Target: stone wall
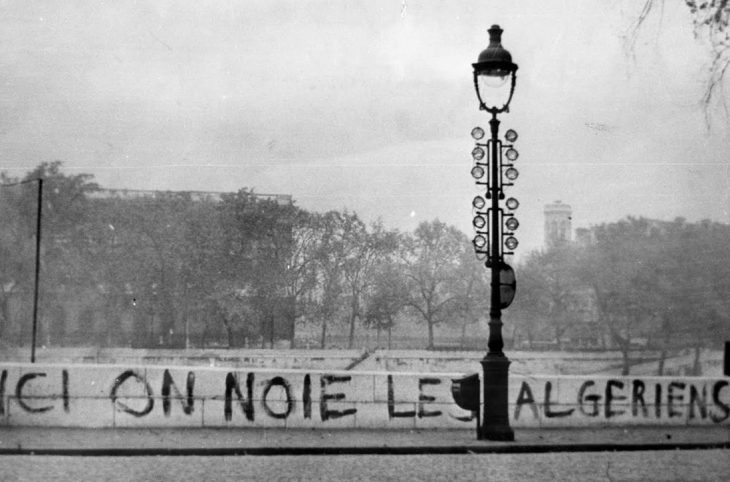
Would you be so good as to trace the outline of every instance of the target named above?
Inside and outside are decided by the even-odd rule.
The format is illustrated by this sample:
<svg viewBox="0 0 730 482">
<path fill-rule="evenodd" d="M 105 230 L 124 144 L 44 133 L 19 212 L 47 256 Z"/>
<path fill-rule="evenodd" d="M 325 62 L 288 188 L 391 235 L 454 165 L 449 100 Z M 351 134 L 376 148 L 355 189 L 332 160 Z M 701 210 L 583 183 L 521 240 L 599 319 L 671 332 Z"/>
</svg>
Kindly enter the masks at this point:
<svg viewBox="0 0 730 482">
<path fill-rule="evenodd" d="M 454 373 L 360 372 L 304 370 L 281 370 L 162 366 L 43 364 L 0 364 L 0 424 L 21 426 L 118 427 L 142 426 L 219 427 L 386 428 L 401 429 L 424 428 L 475 428 L 474 415 L 456 406 L 451 395 L 451 379 L 461 376 Z M 552 427 L 642 425 L 730 425 L 730 387 L 728 378 L 664 378 L 562 376 L 542 377 L 512 376 L 510 380 L 510 418 L 513 427 Z"/>
<path fill-rule="evenodd" d="M 510 377 L 510 418 L 513 426 L 538 427 L 606 426 L 664 425 L 668 426 L 687 425 L 730 425 L 730 379 L 702 377 L 628 377 L 547 376 L 543 377 Z"/>
</svg>

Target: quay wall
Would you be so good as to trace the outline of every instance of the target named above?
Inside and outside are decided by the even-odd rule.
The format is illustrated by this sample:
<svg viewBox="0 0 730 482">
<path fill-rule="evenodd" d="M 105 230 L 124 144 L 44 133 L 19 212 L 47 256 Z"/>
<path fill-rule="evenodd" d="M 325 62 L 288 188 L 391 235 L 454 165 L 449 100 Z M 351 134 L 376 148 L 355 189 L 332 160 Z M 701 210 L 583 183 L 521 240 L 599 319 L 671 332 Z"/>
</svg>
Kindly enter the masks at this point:
<svg viewBox="0 0 730 482">
<path fill-rule="evenodd" d="M 452 379 L 462 377 L 462 373 L 418 373 L 414 372 L 293 370 L 246 368 L 120 365 L 0 363 L 0 425 L 15 426 L 116 427 L 230 427 L 422 429 L 455 428 L 474 429 L 476 415 L 457 406 L 451 393 Z M 682 377 L 528 376 L 512 375 L 509 381 L 509 416 L 512 427 L 570 427 L 652 425 L 730 425 L 730 379 L 726 377 Z"/>
</svg>

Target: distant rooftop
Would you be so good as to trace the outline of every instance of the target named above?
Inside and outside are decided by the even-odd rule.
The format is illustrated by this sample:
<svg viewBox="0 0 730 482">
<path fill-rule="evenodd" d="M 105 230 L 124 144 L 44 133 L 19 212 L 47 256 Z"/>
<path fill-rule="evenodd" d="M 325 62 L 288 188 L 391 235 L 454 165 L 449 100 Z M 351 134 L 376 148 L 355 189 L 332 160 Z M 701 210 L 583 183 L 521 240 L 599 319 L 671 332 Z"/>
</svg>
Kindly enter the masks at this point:
<svg viewBox="0 0 730 482">
<path fill-rule="evenodd" d="M 102 199 L 110 199 L 114 198 L 125 199 L 152 198 L 162 197 L 171 194 L 189 194 L 192 199 L 198 201 L 208 200 L 211 201 L 221 201 L 224 194 L 235 194 L 231 192 L 199 191 L 167 191 L 147 190 L 125 189 L 100 189 L 96 191 L 88 193 L 89 198 Z M 291 205 L 293 201 L 291 195 L 285 194 L 251 193 L 252 196 L 260 200 L 269 200 L 277 202 L 280 205 Z"/>
<path fill-rule="evenodd" d="M 571 210 L 571 206 L 562 202 L 562 201 L 558 200 L 551 203 L 547 204 L 544 206 L 544 210 L 547 211 L 560 211 Z"/>
</svg>

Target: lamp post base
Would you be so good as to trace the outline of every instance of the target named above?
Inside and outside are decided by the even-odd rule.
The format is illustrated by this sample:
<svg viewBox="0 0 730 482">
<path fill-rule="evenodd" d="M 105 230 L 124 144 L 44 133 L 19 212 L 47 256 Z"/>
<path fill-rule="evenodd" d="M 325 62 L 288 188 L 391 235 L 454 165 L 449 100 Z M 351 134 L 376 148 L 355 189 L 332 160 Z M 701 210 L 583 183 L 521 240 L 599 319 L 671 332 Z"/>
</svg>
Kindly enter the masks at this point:
<svg viewBox="0 0 730 482">
<path fill-rule="evenodd" d="M 482 427 L 482 429 L 479 435 L 478 440 L 498 441 L 511 442 L 515 441 L 514 431 L 509 427 L 505 429 L 501 427 L 494 427 L 490 428 L 486 427 Z"/>
<path fill-rule="evenodd" d="M 514 433 L 509 424 L 508 381 L 508 370 L 510 362 L 504 354 L 488 354 L 481 362 L 483 370 L 483 410 L 482 423 L 478 435 L 478 440 L 509 441 L 514 441 Z"/>
</svg>

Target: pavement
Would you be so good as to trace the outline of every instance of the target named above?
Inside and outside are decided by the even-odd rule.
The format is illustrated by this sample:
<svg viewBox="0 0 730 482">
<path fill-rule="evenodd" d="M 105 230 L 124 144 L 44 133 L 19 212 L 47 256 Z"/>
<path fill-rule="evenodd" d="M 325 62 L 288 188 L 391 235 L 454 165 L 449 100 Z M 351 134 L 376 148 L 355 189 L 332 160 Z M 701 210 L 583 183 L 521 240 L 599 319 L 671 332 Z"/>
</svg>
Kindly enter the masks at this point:
<svg viewBox="0 0 730 482">
<path fill-rule="evenodd" d="M 574 429 L 515 429 L 515 441 L 478 441 L 474 430 L 365 430 L 352 430 L 229 428 L 106 428 L 98 429 L 0 426 L 0 455 L 21 454 L 50 455 L 121 456 L 166 455 L 307 455 L 366 454 L 434 454 L 521 453 L 703 449 L 730 449 L 730 426 L 692 427 L 623 427 Z"/>
</svg>

